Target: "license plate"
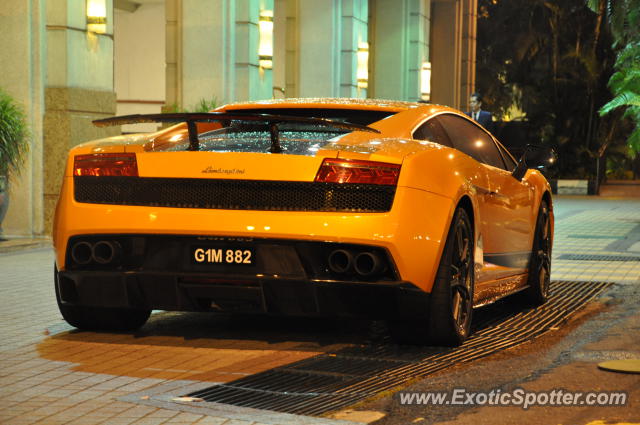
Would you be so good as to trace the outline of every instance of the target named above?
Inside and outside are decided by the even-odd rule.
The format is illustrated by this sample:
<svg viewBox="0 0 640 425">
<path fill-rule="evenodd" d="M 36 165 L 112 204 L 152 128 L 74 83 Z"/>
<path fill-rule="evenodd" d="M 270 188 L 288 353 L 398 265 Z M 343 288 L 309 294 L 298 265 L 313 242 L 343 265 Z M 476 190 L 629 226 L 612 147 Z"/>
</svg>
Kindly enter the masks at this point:
<svg viewBox="0 0 640 425">
<path fill-rule="evenodd" d="M 193 264 L 202 265 L 242 265 L 249 266 L 255 264 L 255 251 L 253 248 L 243 247 L 231 247 L 209 246 L 196 246 L 191 248 L 191 258 Z"/>
</svg>

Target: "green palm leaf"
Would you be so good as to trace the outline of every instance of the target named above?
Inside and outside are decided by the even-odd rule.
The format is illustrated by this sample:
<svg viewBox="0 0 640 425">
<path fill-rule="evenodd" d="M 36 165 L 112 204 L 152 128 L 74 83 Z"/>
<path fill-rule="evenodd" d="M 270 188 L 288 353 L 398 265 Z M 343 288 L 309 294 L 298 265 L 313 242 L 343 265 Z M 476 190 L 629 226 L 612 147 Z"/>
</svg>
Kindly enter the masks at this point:
<svg viewBox="0 0 640 425">
<path fill-rule="evenodd" d="M 633 106 L 640 107 L 640 94 L 628 91 L 624 91 L 615 96 L 615 97 L 601 108 L 599 112 L 601 116 L 605 115 L 609 113 L 615 109 L 622 106 Z"/>
</svg>

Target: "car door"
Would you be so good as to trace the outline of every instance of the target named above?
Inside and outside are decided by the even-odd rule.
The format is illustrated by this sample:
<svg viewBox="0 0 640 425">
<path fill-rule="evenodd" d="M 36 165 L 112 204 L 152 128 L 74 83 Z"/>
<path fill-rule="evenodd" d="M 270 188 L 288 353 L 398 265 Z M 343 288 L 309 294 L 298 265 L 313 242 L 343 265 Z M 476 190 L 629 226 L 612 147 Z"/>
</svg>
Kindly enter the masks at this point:
<svg viewBox="0 0 640 425">
<path fill-rule="evenodd" d="M 477 187 L 482 234 L 484 262 L 508 268 L 512 274 L 522 273 L 527 268 L 531 247 L 531 238 L 533 233 L 531 216 L 533 200 L 533 194 L 526 182 L 521 182 L 511 176 L 500 149 L 491 135 L 470 120 L 453 114 L 444 114 L 436 117 L 445 129 L 455 148 L 467 154 L 481 163 L 487 175 L 487 187 Z"/>
</svg>

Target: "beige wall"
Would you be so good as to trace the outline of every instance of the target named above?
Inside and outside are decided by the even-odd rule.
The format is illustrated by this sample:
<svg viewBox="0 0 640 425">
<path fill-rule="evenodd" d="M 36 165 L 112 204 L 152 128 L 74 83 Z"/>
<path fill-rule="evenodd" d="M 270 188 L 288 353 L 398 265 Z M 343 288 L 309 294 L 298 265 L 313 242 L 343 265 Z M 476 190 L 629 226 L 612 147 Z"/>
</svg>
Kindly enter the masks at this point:
<svg viewBox="0 0 640 425">
<path fill-rule="evenodd" d="M 47 23 L 47 67 L 46 86 L 51 87 L 79 87 L 93 90 L 106 91 L 113 91 L 113 13 L 112 0 L 107 0 L 107 34 L 95 34 L 87 32 L 86 25 L 86 2 L 82 0 L 48 0 L 46 9 Z"/>
<path fill-rule="evenodd" d="M 117 96 L 116 115 L 123 115 L 143 113 L 160 113 L 162 107 L 165 103 L 165 6 L 163 1 L 151 3 L 145 3 L 135 9 L 125 10 L 116 9 L 114 13 L 115 17 L 114 28 L 114 59 L 115 89 Z M 157 129 L 158 125 L 154 123 L 139 124 L 122 126 L 122 132 L 149 132 Z"/>
<path fill-rule="evenodd" d="M 107 0 L 107 26 L 105 35 L 87 32 L 85 0 L 47 0 L 47 67 L 45 97 L 45 111 L 43 131 L 44 139 L 43 193 L 44 197 L 44 232 L 50 233 L 56 201 L 58 196 L 68 149 L 87 140 L 118 134 L 121 130 L 117 127 L 98 129 L 92 125 L 91 120 L 113 115 L 115 111 L 115 101 L 113 67 L 113 7 L 112 0 Z"/>
<path fill-rule="evenodd" d="M 44 142 L 46 149 L 46 153 L 44 157 L 44 198 L 45 208 L 44 213 L 45 231 L 50 234 L 55 206 L 57 201 L 68 151 L 72 147 L 82 142 L 120 134 L 119 127 L 98 128 L 91 124 L 92 120 L 115 115 L 115 93 L 111 91 L 101 91 L 72 87 L 48 87 L 45 92 L 46 112 L 44 122 Z"/>
<path fill-rule="evenodd" d="M 42 187 L 43 177 L 42 173 L 43 155 L 42 128 L 44 109 L 44 79 L 46 66 L 44 25 L 45 19 L 45 0 L 3 0 L 0 9 L 0 26 L 2 33 L 0 40 L 0 86 L 14 98 L 25 110 L 31 134 L 30 151 L 20 175 L 12 179 L 9 210 L 2 224 L 5 237 L 30 236 L 42 235 L 44 231 L 43 216 Z"/>
<path fill-rule="evenodd" d="M 118 127 L 100 131 L 91 124 L 92 119 L 112 115 L 115 111 L 115 96 L 113 90 L 113 25 L 112 0 L 107 0 L 107 35 L 98 35 L 86 32 L 85 0 L 4 0 L 0 9 L 0 26 L 3 30 L 3 36 L 0 40 L 0 85 L 21 103 L 28 114 L 32 137 L 30 153 L 22 173 L 12 184 L 10 208 L 3 224 L 5 235 L 12 237 L 31 237 L 50 233 L 52 218 L 58 194 L 68 148 L 84 141 L 119 133 Z"/>
</svg>

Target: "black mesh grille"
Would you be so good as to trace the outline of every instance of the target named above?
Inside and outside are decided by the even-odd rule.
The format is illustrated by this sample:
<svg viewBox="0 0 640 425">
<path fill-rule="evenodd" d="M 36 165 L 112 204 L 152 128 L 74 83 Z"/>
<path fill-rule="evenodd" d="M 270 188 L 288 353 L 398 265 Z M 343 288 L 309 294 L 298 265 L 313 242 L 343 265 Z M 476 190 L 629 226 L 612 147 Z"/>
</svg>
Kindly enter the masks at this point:
<svg viewBox="0 0 640 425">
<path fill-rule="evenodd" d="M 242 180 L 216 179 L 109 177 L 81 176 L 74 177 L 75 201 L 85 203 L 110 204 L 184 208 L 248 210 L 385 212 L 391 210 L 396 186 L 359 184 Z"/>
</svg>

